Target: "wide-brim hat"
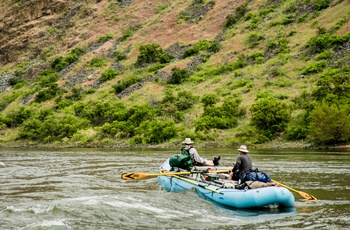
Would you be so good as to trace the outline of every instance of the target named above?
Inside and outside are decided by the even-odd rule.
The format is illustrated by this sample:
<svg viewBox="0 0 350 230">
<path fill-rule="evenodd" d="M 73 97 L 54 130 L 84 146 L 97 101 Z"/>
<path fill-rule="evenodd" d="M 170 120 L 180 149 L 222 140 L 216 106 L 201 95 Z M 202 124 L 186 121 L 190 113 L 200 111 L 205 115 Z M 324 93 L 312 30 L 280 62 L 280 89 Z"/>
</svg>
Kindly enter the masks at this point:
<svg viewBox="0 0 350 230">
<path fill-rule="evenodd" d="M 238 150 L 238 151 L 247 153 L 250 151 L 248 151 L 246 146 L 245 145 L 241 145 L 239 149 Z"/>
<path fill-rule="evenodd" d="M 191 138 L 185 138 L 184 142 L 181 143 L 186 144 L 193 144 L 193 141 L 192 143 Z"/>
</svg>

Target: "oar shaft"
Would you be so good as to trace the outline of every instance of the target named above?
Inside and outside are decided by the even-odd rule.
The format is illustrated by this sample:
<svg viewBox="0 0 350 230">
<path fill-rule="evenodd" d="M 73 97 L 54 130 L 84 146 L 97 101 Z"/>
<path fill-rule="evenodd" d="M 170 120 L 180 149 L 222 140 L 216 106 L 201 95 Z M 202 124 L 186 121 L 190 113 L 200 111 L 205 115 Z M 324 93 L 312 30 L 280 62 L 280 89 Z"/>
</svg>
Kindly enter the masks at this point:
<svg viewBox="0 0 350 230">
<path fill-rule="evenodd" d="M 214 189 L 198 183 L 189 179 L 184 178 L 176 175 L 174 175 L 174 177 L 187 182 L 197 186 L 213 192 L 220 194 L 223 194 L 219 191 Z"/>
<path fill-rule="evenodd" d="M 309 200 L 317 201 L 316 200 L 318 199 L 312 195 L 306 193 L 301 191 L 299 191 L 290 187 L 279 182 L 274 180 L 271 180 L 271 181 L 276 183 L 279 184 L 279 185 L 284 187 L 299 194 L 301 196 Z"/>
<path fill-rule="evenodd" d="M 271 181 L 277 183 L 282 186 L 290 190 L 298 193 L 299 191 L 292 188 L 288 186 L 276 181 L 272 179 Z"/>
<path fill-rule="evenodd" d="M 166 171 L 166 172 L 155 174 L 139 173 L 135 172 L 129 173 L 123 173 L 121 176 L 122 179 L 127 180 L 140 179 L 144 179 L 149 177 L 162 176 L 168 176 L 181 175 L 185 175 L 197 173 L 209 173 L 206 171 L 195 171 L 177 172 L 172 172 Z M 208 172 L 212 173 L 211 172 L 215 173 L 224 172 L 228 172 L 228 170 L 213 170 Z"/>
</svg>

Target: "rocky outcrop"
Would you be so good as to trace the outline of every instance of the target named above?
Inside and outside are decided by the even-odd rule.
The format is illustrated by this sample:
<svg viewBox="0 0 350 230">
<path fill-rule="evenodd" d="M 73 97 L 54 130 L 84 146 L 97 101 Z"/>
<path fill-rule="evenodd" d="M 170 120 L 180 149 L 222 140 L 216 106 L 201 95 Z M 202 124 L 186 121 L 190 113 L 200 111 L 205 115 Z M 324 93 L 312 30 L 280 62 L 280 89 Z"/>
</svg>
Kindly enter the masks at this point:
<svg viewBox="0 0 350 230">
<path fill-rule="evenodd" d="M 23 54 L 26 49 L 31 49 L 31 56 L 33 57 L 38 54 L 39 54 L 40 46 L 32 46 L 31 42 L 33 38 L 39 41 L 39 45 L 41 44 L 40 40 L 44 40 L 45 32 L 42 28 L 45 26 L 52 26 L 58 18 L 60 14 L 67 6 L 67 1 L 57 0 L 42 0 L 38 1 L 31 0 L 29 1 L 16 1 L 16 4 L 12 2 L 8 3 L 8 8 L 3 7 L 4 11 L 0 15 L 0 60 L 0 64 L 6 64 L 10 62 L 15 62 L 17 58 Z"/>
<path fill-rule="evenodd" d="M 11 86 L 8 81 L 10 78 L 14 77 L 14 74 L 3 74 L 5 75 L 1 75 L 0 78 L 0 93 L 7 91 L 5 90 L 10 90 L 11 88 Z"/>
</svg>

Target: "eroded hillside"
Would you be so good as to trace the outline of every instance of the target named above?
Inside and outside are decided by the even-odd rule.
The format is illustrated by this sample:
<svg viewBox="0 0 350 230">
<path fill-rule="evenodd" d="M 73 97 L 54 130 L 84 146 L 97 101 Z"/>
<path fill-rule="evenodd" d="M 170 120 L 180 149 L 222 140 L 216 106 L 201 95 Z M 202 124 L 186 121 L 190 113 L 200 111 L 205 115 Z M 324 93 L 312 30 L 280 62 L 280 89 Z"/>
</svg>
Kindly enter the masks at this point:
<svg viewBox="0 0 350 230">
<path fill-rule="evenodd" d="M 215 0 L 172 1 L 164 0 L 143 1 L 133 0 L 61 1 L 7 1 L 0 4 L 0 87 L 2 116 L 0 122 L 2 142 L 50 143 L 59 142 L 74 146 L 101 145 L 177 142 L 185 136 L 216 145 L 229 145 L 242 142 L 254 144 L 276 139 L 283 140 L 288 137 L 288 130 L 293 140 L 310 140 L 323 143 L 308 135 L 311 123 L 304 124 L 299 115 L 304 113 L 306 100 L 317 88 L 319 77 L 340 69 L 340 76 L 348 74 L 349 60 L 350 1 L 315 0 L 311 1 L 231 1 Z M 253 108 L 259 98 L 269 97 L 276 99 L 276 106 L 287 110 L 285 117 L 277 118 L 278 111 L 273 111 L 276 120 L 270 122 L 252 122 L 257 113 Z M 342 93 L 330 92 L 338 97 L 348 94 L 348 79 L 338 82 L 330 81 L 334 88 L 347 85 Z M 59 128 L 62 123 L 74 123 L 76 118 L 83 122 L 68 130 Z M 306 127 L 302 136 L 296 137 L 292 127 Z M 55 123 L 56 129 L 45 126 Z M 346 143 L 350 136 L 341 137 Z M 127 113 L 121 116 L 120 109 Z"/>
</svg>

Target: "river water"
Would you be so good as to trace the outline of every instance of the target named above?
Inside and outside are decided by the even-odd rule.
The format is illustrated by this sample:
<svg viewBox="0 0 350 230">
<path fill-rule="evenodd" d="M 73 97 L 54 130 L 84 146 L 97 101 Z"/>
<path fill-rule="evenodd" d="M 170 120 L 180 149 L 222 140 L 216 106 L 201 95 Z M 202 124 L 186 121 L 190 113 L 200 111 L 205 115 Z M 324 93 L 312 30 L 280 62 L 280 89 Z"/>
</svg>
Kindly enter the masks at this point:
<svg viewBox="0 0 350 230">
<path fill-rule="evenodd" d="M 252 150 L 250 154 L 258 168 L 262 171 L 270 173 L 272 178 L 293 188 L 310 194 L 318 198 L 317 202 L 308 201 L 295 192 L 295 207 L 285 210 L 274 209 L 268 210 L 248 210 L 228 209 L 202 199 L 193 191 L 170 193 L 163 190 L 157 182 L 156 177 L 144 180 L 125 181 L 120 178 L 122 173 L 129 172 L 157 173 L 158 168 L 165 159 L 172 155 L 177 154 L 179 150 L 143 149 L 0 149 L 0 161 L 7 166 L 0 165 L 0 229 L 160 229 L 350 229 L 350 197 L 349 193 L 350 169 L 350 152 L 330 150 Z M 235 149 L 198 149 L 201 155 L 210 158 L 221 154 L 221 165 L 231 166 L 238 154 Z"/>
</svg>

